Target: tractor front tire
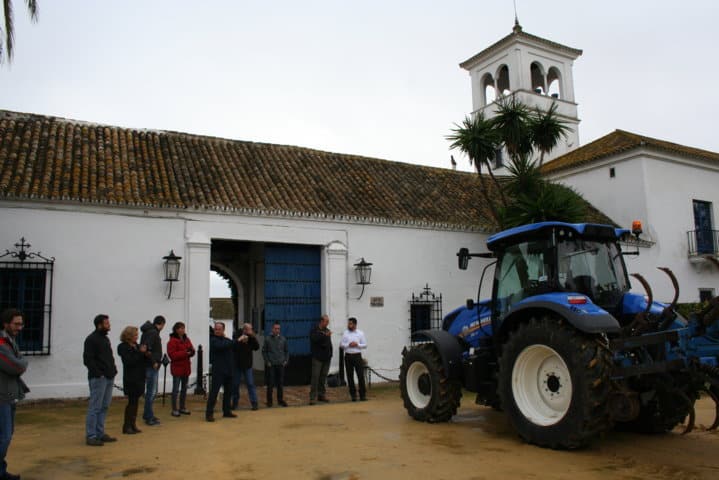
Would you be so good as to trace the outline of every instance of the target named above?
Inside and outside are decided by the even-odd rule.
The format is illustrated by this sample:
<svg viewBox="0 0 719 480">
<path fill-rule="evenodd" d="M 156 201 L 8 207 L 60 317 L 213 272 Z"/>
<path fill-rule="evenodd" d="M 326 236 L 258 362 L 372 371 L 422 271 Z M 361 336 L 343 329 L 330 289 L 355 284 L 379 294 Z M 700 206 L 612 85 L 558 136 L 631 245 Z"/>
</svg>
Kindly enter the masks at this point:
<svg viewBox="0 0 719 480">
<path fill-rule="evenodd" d="M 526 441 L 543 447 L 569 449 L 580 448 L 612 426 L 607 407 L 607 400 L 610 389 L 609 381 L 612 364 L 611 354 L 596 338 L 580 332 L 557 317 L 548 315 L 540 319 L 533 318 L 513 331 L 503 346 L 500 360 L 499 391 L 502 406 L 519 435 Z"/>
<path fill-rule="evenodd" d="M 442 360 L 437 350 L 433 344 L 421 344 L 410 349 L 404 354 L 400 372 L 400 387 L 404 405 L 409 415 L 416 420 L 433 423 L 449 421 L 456 412 L 459 405 L 462 392 L 460 383 L 456 380 L 449 379 L 444 369 Z"/>
</svg>

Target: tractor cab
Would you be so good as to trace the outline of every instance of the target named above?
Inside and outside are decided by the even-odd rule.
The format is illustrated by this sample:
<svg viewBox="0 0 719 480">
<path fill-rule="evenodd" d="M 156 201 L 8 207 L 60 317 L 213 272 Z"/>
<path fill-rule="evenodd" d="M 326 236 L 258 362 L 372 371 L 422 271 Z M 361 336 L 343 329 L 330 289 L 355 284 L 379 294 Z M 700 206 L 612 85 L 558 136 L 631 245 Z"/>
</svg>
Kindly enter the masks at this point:
<svg viewBox="0 0 719 480">
<path fill-rule="evenodd" d="M 587 298 L 600 308 L 617 317 L 621 315 L 622 298 L 630 287 L 618 240 L 629 231 L 600 225 L 582 224 L 571 224 L 559 222 L 544 222 L 507 230 L 489 238 L 487 244 L 497 258 L 493 290 L 493 321 L 499 321 L 528 298 L 546 295 L 554 296 L 560 292 L 577 298 L 569 298 L 568 302 L 586 302 Z"/>
</svg>

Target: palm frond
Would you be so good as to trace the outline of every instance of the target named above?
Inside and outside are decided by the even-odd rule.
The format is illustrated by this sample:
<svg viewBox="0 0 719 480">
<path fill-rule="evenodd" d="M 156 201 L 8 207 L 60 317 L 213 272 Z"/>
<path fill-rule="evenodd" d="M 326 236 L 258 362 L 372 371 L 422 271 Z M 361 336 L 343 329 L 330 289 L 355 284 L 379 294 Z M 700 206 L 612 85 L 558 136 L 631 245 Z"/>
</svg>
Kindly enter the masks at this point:
<svg viewBox="0 0 719 480">
<path fill-rule="evenodd" d="M 3 0 L 3 9 L 5 24 L 4 28 L 5 32 L 5 46 L 4 50 L 7 56 L 9 62 L 12 60 L 13 53 L 14 37 L 13 5 L 11 0 Z M 0 62 L 2 61 L 2 57 L 0 55 Z"/>
<path fill-rule="evenodd" d="M 38 0 L 26 0 L 27 9 L 29 14 L 30 14 L 31 21 L 36 22 L 38 21 L 39 17 L 39 7 L 37 1 Z"/>
<path fill-rule="evenodd" d="M 532 115 L 530 116 L 529 123 L 533 143 L 540 153 L 540 168 L 543 162 L 544 156 L 557 146 L 560 140 L 565 137 L 571 130 L 567 123 L 557 115 L 557 105 L 554 101 L 549 109 L 544 111 L 537 107 Z"/>
<path fill-rule="evenodd" d="M 533 150 L 532 143 L 531 129 L 529 127 L 531 115 L 530 109 L 513 95 L 500 98 L 496 103 L 496 115 L 491 119 L 505 145 L 510 156 L 522 155 L 529 154 Z"/>
<path fill-rule="evenodd" d="M 499 144 L 499 139 L 491 121 L 487 120 L 481 112 L 473 117 L 465 117 L 461 125 L 456 124 L 451 134 L 445 137 L 451 142 L 450 148 L 459 150 L 466 154 L 470 160 L 470 164 L 474 164 L 479 171 L 481 164 L 490 159 L 494 158 L 496 150 Z"/>
</svg>

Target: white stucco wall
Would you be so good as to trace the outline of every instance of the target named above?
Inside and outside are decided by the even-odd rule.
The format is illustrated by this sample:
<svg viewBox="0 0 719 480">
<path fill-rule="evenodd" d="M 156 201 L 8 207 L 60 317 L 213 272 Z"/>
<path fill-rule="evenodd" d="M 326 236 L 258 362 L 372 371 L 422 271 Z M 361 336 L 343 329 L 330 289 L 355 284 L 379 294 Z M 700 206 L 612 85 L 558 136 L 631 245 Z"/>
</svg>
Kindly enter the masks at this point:
<svg viewBox="0 0 719 480">
<path fill-rule="evenodd" d="M 553 174 L 551 178 L 571 186 L 581 193 L 586 199 L 624 228 L 631 228 L 632 220 L 641 220 L 644 228 L 643 238 L 656 243 L 649 248 L 641 248 L 639 257 L 624 257 L 629 271 L 642 274 L 649 281 L 657 300 L 671 301 L 674 291 L 667 276 L 655 268 L 659 266 L 669 267 L 677 276 L 680 286 L 680 302 L 698 302 L 700 288 L 713 288 L 719 293 L 719 271 L 705 261 L 697 263 L 689 262 L 687 231 L 695 230 L 692 199 L 708 201 L 713 203 L 715 223 L 719 212 L 719 166 L 666 154 L 660 155 L 643 149 L 639 149 L 582 167 Z M 632 281 L 635 291 L 644 291 L 637 281 Z M 609 168 L 615 168 L 615 177 L 610 179 Z"/>
<path fill-rule="evenodd" d="M 163 281 L 162 258 L 173 249 L 180 256 L 184 250 L 183 221 L 171 218 L 163 219 L 133 217 L 110 214 L 81 214 L 58 210 L 3 208 L 0 204 L 0 243 L 2 249 L 11 248 L 23 235 L 32 246 L 30 250 L 55 257 L 52 306 L 51 355 L 30 357 L 30 366 L 24 378 L 30 386 L 32 398 L 77 396 L 86 395 L 86 370 L 82 362 L 83 339 L 94 329 L 92 321 L 97 313 L 107 313 L 110 317 L 112 328 L 110 336 L 115 349 L 122 329 L 128 325 L 139 325 L 159 314 L 165 315 L 170 321 L 183 317 L 183 281 L 173 286 L 173 299 L 167 300 L 166 285 Z"/>
<path fill-rule="evenodd" d="M 322 245 L 322 307 L 332 318 L 333 344 L 337 347 L 348 316 L 356 316 L 370 343 L 366 355 L 371 365 L 393 378 L 397 377 L 401 350 L 410 340 L 409 303 L 412 293 L 419 294 L 427 282 L 435 293 L 443 295 L 443 314 L 475 297 L 481 261 L 474 260 L 467 271 L 458 271 L 456 253 L 463 245 L 474 251 L 484 251 L 485 235 L 423 228 L 271 217 L 258 217 L 132 209 L 87 207 L 3 202 L 0 206 L 0 249 L 11 248 L 23 235 L 32 246 L 31 250 L 56 257 L 52 305 L 51 352 L 49 356 L 30 357 L 30 366 L 24 377 L 32 390 L 30 398 L 87 396 L 86 370 L 82 363 L 83 340 L 92 330 L 92 320 L 97 313 L 108 313 L 112 324 L 110 338 L 115 350 L 122 329 L 129 324 L 137 326 L 159 314 L 167 316 L 168 325 L 162 335 L 164 344 L 173 322 L 184 321 L 193 343 L 206 345 L 209 320 L 210 241 L 214 239 Z M 173 286 L 172 298 L 168 300 L 162 269 L 162 259 L 171 249 L 182 257 L 181 280 Z M 362 257 L 373 263 L 372 281 L 360 301 L 353 265 Z M 384 307 L 370 307 L 372 296 L 384 296 Z M 486 281 L 483 296 L 489 296 L 492 281 Z M 120 372 L 115 383 L 121 384 L 121 361 L 115 356 Z M 337 357 L 331 369 L 337 370 Z"/>
</svg>

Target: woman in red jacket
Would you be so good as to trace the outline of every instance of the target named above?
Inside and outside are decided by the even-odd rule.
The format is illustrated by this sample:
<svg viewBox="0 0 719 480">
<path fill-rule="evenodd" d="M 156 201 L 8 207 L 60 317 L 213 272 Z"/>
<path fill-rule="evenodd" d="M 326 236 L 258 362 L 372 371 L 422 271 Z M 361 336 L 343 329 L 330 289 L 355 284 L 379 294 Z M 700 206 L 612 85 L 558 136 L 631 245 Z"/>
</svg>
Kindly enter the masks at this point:
<svg viewBox="0 0 719 480">
<path fill-rule="evenodd" d="M 188 379 L 191 372 L 191 365 L 190 358 L 195 355 L 195 350 L 190 340 L 185 333 L 185 324 L 180 321 L 174 324 L 167 347 L 167 353 L 171 361 L 171 374 L 173 378 L 172 397 L 172 416 L 178 417 L 182 414 L 188 415 L 192 412 L 186 409 L 186 396 Z M 179 409 L 178 406 L 178 395 L 179 397 Z"/>
</svg>

